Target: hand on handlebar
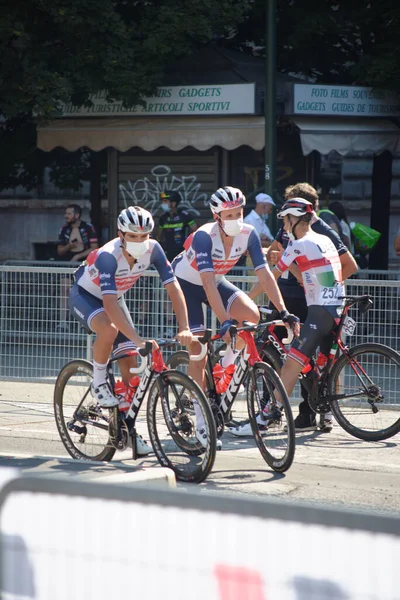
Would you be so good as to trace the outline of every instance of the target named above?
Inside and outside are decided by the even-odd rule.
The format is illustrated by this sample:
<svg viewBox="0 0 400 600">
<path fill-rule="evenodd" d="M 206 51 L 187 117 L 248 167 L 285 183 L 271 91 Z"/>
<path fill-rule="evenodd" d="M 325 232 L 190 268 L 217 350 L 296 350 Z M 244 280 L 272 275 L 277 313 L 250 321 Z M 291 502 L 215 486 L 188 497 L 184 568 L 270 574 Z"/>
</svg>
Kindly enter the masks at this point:
<svg viewBox="0 0 400 600">
<path fill-rule="evenodd" d="M 180 331 L 179 331 L 177 335 L 176 336 L 177 341 L 181 344 L 187 346 L 189 346 L 193 341 L 193 336 L 189 329 L 184 329 Z"/>
<path fill-rule="evenodd" d="M 152 352 L 153 352 L 159 349 L 159 347 L 156 341 L 154 340 L 146 340 L 152 344 Z M 144 341 L 143 344 L 138 345 L 137 348 L 140 349 L 144 349 L 146 345 L 146 341 Z"/>
<path fill-rule="evenodd" d="M 300 331 L 300 319 L 296 316 L 292 314 L 287 311 L 282 311 L 280 314 L 281 319 L 285 324 L 287 328 L 292 330 L 295 336 L 295 337 L 299 337 Z"/>
<path fill-rule="evenodd" d="M 224 321 L 221 325 L 219 333 L 221 337 L 227 344 L 231 344 L 231 328 L 237 324 L 236 320 L 230 319 L 229 319 Z"/>
</svg>

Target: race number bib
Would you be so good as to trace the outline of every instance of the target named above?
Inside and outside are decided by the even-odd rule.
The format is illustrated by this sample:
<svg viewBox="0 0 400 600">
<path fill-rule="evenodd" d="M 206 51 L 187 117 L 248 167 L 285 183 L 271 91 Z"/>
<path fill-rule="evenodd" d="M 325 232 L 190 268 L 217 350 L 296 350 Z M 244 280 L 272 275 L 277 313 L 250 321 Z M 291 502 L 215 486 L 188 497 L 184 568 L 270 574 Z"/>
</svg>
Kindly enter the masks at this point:
<svg viewBox="0 0 400 600">
<path fill-rule="evenodd" d="M 356 323 L 353 319 L 348 316 L 346 316 L 343 326 L 342 330 L 344 334 L 351 336 L 353 335 L 356 327 Z"/>
<path fill-rule="evenodd" d="M 338 285 L 333 287 L 321 287 L 320 292 L 321 304 L 325 305 L 330 304 L 338 304 L 341 302 L 337 299 L 342 295 L 342 289 Z"/>
</svg>

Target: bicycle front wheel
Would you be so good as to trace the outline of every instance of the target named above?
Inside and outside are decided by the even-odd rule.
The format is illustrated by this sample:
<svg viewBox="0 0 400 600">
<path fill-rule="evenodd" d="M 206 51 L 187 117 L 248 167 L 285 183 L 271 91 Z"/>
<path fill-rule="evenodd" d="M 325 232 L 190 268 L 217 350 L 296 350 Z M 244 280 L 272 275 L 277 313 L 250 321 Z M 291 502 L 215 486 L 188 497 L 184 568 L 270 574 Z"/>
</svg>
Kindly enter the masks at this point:
<svg viewBox="0 0 400 600">
<path fill-rule="evenodd" d="M 335 417 L 342 428 L 350 434 L 360 439 L 368 441 L 380 441 L 391 437 L 400 431 L 400 355 L 385 345 L 373 343 L 365 343 L 353 347 L 340 357 L 332 369 L 329 386 L 329 399 Z"/>
<path fill-rule="evenodd" d="M 255 440 L 263 458 L 272 469 L 278 472 L 283 472 L 290 468 L 293 461 L 295 449 L 295 429 L 292 412 L 287 393 L 279 376 L 270 365 L 259 361 L 249 372 L 248 383 L 248 393 L 247 398 L 249 418 Z M 275 421 L 269 422 L 267 429 L 260 430 L 257 417 L 267 405 L 276 402 L 275 397 L 276 391 L 280 396 L 282 406 L 281 417 Z"/>
<path fill-rule="evenodd" d="M 75 360 L 68 363 L 61 369 L 56 382 L 54 393 L 54 411 L 57 428 L 62 442 L 67 451 L 73 458 L 102 461 L 110 461 L 115 453 L 115 448 L 111 445 L 109 437 L 108 410 L 100 408 L 90 393 L 90 388 L 93 378 L 93 366 L 86 360 Z"/>
<path fill-rule="evenodd" d="M 216 429 L 214 419 L 209 405 L 202 390 L 193 380 L 183 373 L 171 369 L 160 374 L 153 383 L 149 392 L 147 410 L 148 430 L 154 451 L 161 465 L 171 468 L 179 481 L 200 483 L 206 479 L 214 464 L 216 452 Z M 196 429 L 206 431 L 206 436 L 201 443 L 196 436 Z"/>
</svg>

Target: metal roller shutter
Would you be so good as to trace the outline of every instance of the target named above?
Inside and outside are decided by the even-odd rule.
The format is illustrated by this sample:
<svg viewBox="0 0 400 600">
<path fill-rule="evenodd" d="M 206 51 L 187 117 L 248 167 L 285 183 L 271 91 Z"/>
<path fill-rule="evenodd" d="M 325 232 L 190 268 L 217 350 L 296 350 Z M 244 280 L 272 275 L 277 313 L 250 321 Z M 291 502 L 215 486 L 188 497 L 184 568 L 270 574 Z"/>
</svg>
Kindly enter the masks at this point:
<svg viewBox="0 0 400 600">
<path fill-rule="evenodd" d="M 181 207 L 191 212 L 199 224 L 210 218 L 209 210 L 206 204 L 211 194 L 218 186 L 219 158 L 219 149 L 212 149 L 202 152 L 187 148 L 179 152 L 161 149 L 153 152 L 145 152 L 133 149 L 125 153 L 119 153 L 118 164 L 118 181 L 119 197 L 118 202 L 120 210 L 129 205 L 141 205 L 157 216 L 161 215 L 160 202 L 160 192 L 167 190 L 178 190 L 182 197 Z"/>
</svg>

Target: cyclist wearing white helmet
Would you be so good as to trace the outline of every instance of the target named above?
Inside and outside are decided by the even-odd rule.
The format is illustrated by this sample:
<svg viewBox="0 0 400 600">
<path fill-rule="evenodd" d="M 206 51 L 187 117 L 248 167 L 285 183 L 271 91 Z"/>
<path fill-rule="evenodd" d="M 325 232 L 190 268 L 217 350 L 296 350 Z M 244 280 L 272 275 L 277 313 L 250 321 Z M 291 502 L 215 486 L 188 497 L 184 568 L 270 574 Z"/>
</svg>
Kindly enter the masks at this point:
<svg viewBox="0 0 400 600">
<path fill-rule="evenodd" d="M 315 232 L 310 228 L 314 213 L 312 204 L 301 198 L 292 198 L 285 202 L 277 216 L 283 220 L 285 230 L 289 237 L 290 241 L 282 256 L 272 272 L 277 279 L 295 262 L 300 270 L 308 308 L 307 317 L 301 329 L 300 335 L 293 343 L 281 372 L 281 379 L 290 398 L 299 374 L 309 362 L 318 345 L 323 354 L 328 356 L 333 340 L 331 333 L 339 319 L 343 302 L 340 298 L 344 295 L 341 264 L 338 252 L 330 238 Z M 277 406 L 267 406 L 257 418 L 260 426 L 264 426 L 267 421 L 280 419 L 279 397 Z M 230 428 L 231 433 L 240 436 L 245 435 L 249 426 L 245 423 L 237 428 Z"/>
<path fill-rule="evenodd" d="M 183 344 L 189 344 L 192 337 L 189 331 L 186 304 L 181 290 L 163 250 L 157 241 L 148 237 L 153 230 L 154 222 L 150 212 L 140 207 L 132 206 L 122 210 L 117 220 L 118 236 L 99 249 L 93 251 L 75 273 L 75 283 L 70 292 L 69 303 L 71 313 L 86 329 L 96 333 L 96 339 L 93 346 L 94 379 L 92 386 L 92 393 L 102 407 L 111 407 L 119 403 L 112 394 L 106 382 L 106 365 L 113 348 L 115 355 L 143 345 L 144 341 L 135 329 L 123 297 L 124 293 L 132 287 L 150 265 L 155 266 L 170 297 L 179 323 L 179 332 L 176 337 Z M 130 377 L 130 367 L 134 366 L 133 358 L 120 359 L 119 364 L 124 384 L 128 384 Z"/>
<path fill-rule="evenodd" d="M 184 293 L 188 309 L 190 329 L 194 333 L 201 333 L 204 329 L 203 303 L 209 305 L 221 323 L 220 333 L 226 341 L 230 342 L 229 329 L 235 320 L 240 324 L 244 321 L 259 322 L 259 313 L 255 304 L 245 293 L 227 280 L 224 275 L 232 269 L 242 255 L 248 252 L 251 258 L 258 278 L 266 292 L 281 313 L 282 319 L 296 330 L 298 319 L 288 313 L 277 285 L 266 262 L 261 246 L 260 239 L 254 227 L 243 222 L 243 210 L 246 200 L 241 190 L 233 187 L 220 188 L 211 196 L 210 206 L 215 222 L 205 224 L 187 238 L 184 251 L 173 261 L 172 266 Z M 205 389 L 205 361 L 192 361 L 189 366 L 189 374 Z M 222 361 L 222 365 L 225 369 L 235 358 L 232 352 L 227 352 Z M 195 341 L 190 348 L 190 354 L 200 353 Z M 239 350 L 243 342 L 239 337 L 236 342 Z"/>
</svg>

